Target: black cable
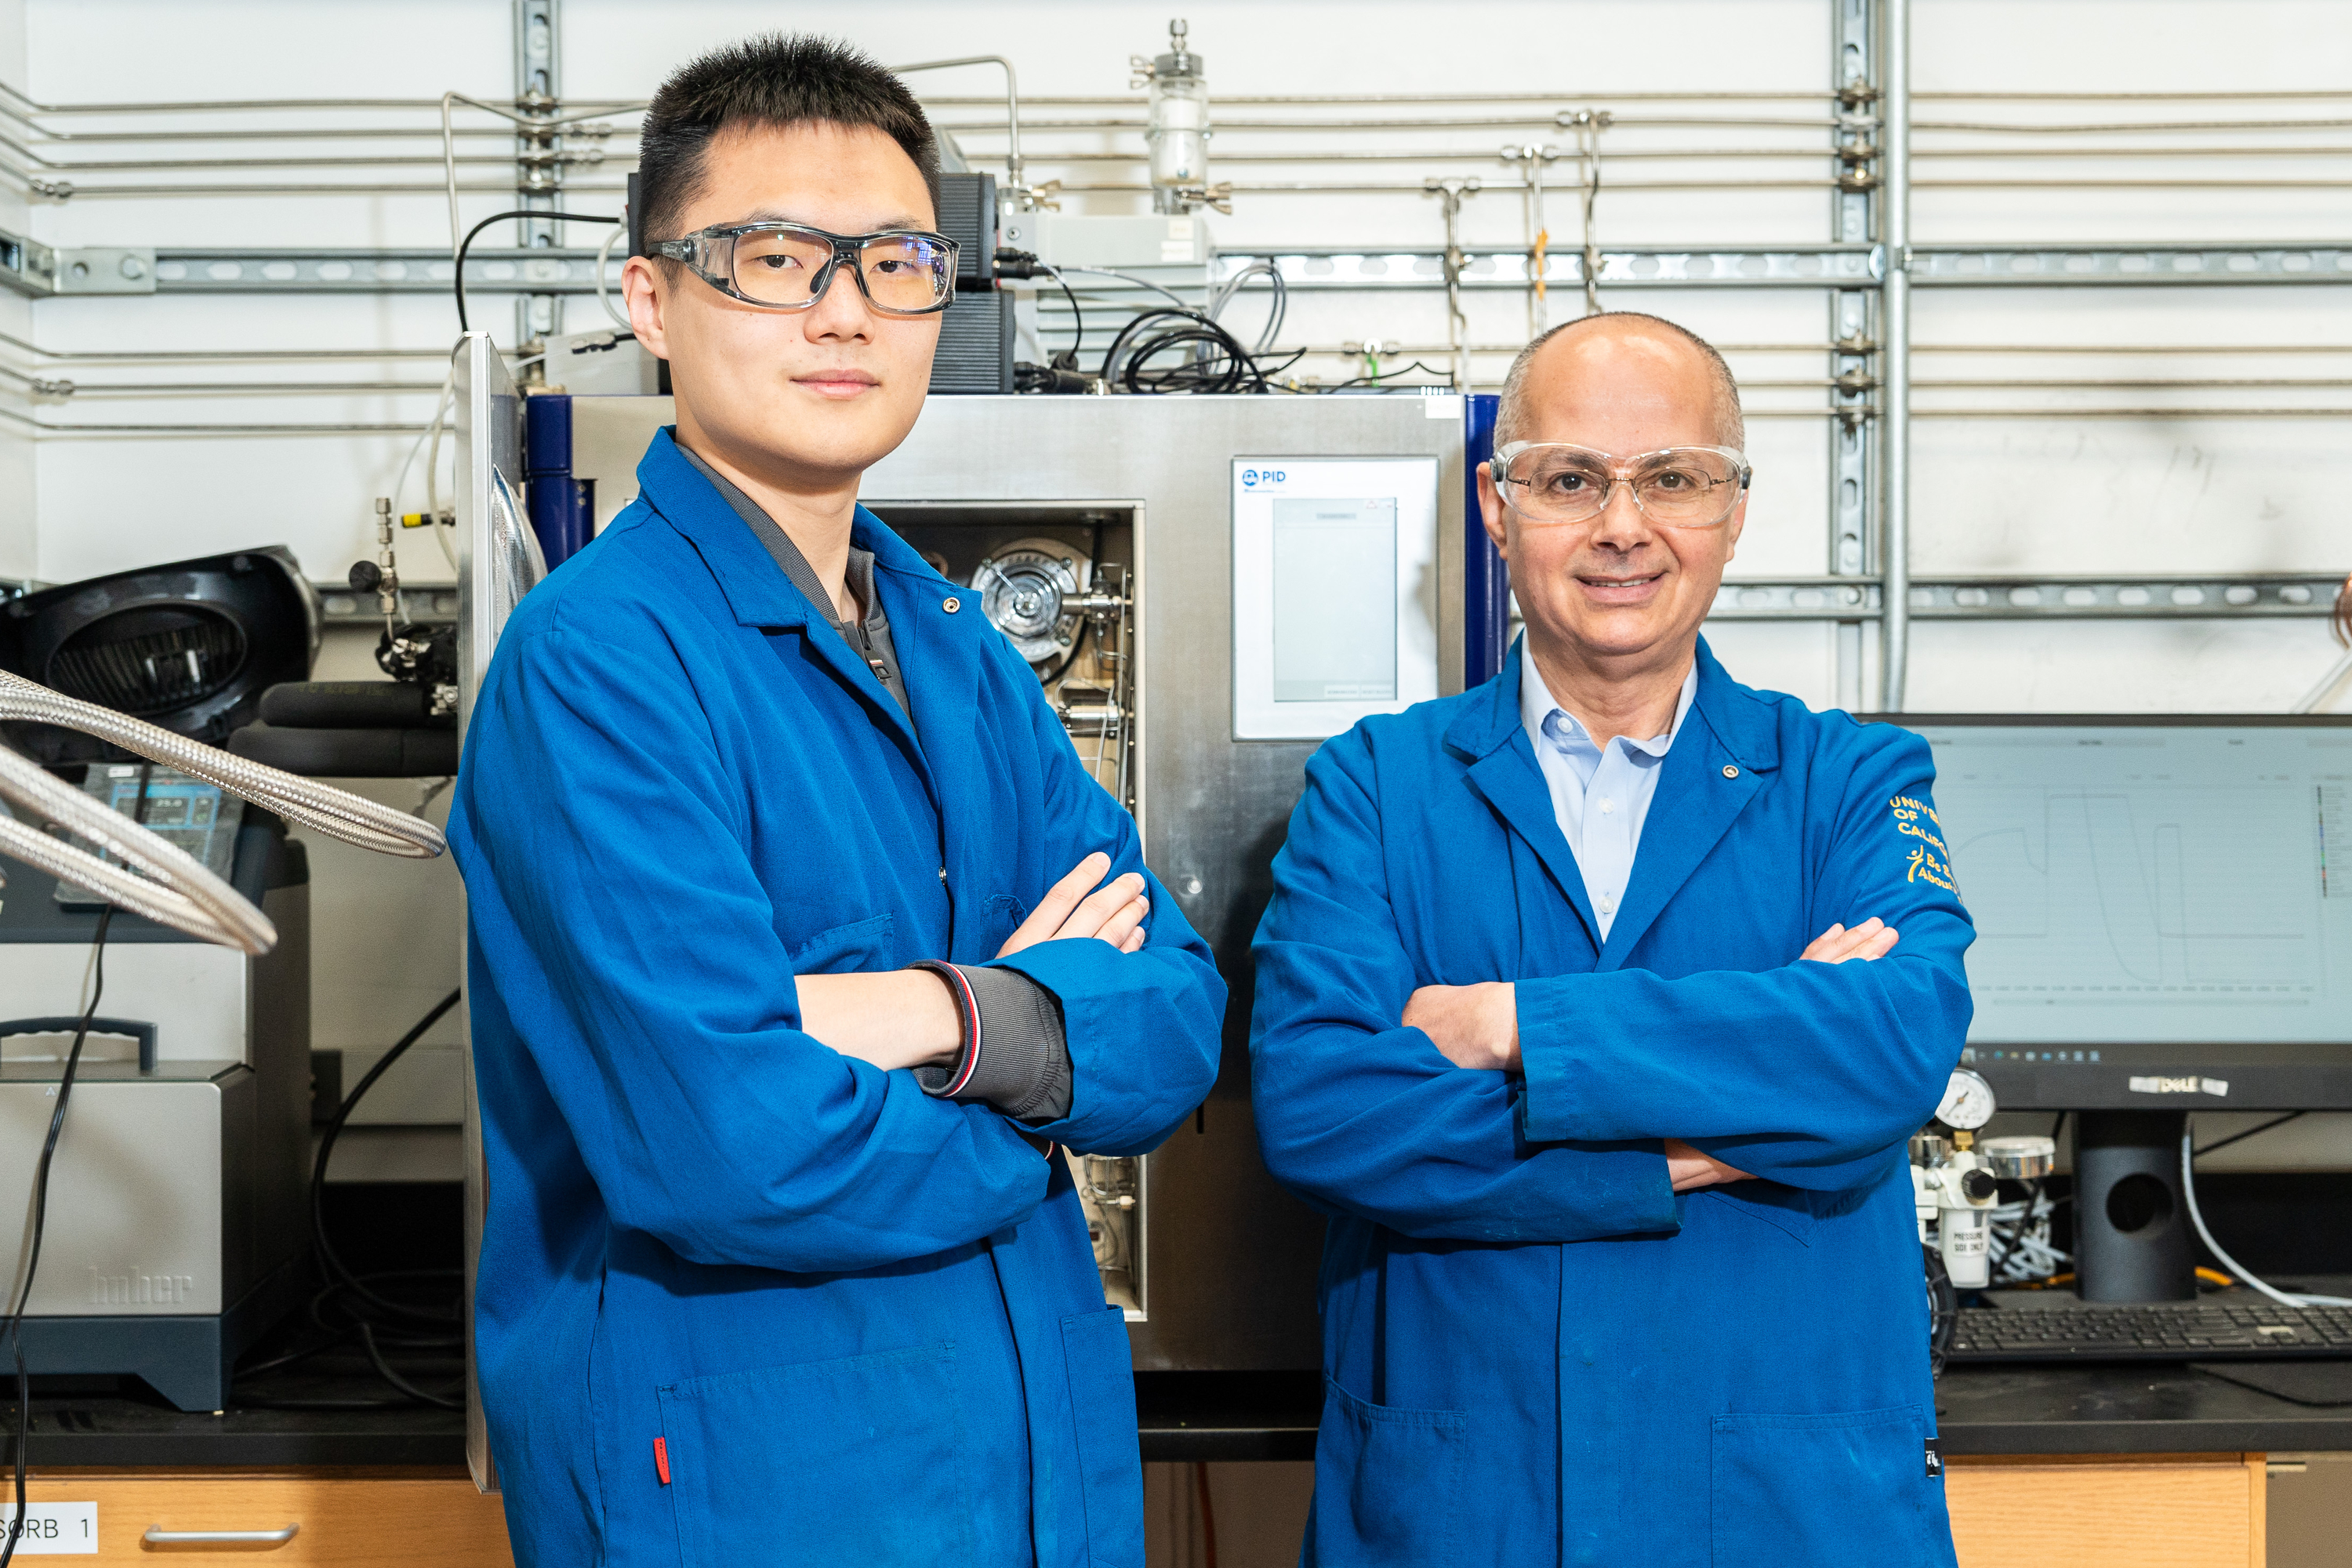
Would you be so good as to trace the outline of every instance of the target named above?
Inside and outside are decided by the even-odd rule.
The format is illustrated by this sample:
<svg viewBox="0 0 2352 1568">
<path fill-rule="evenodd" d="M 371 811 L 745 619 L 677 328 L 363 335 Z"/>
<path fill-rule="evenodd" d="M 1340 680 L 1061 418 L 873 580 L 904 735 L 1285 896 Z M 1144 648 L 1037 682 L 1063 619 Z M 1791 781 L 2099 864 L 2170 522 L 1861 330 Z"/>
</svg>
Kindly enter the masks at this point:
<svg viewBox="0 0 2352 1568">
<path fill-rule="evenodd" d="M 1064 292 L 1073 314 L 1074 323 L 1074 337 L 1067 352 L 1071 354 L 1073 367 L 1078 363 L 1083 345 L 1084 331 L 1083 316 L 1075 293 L 1059 269 L 1040 262 L 1039 268 L 1052 277 Z"/>
<path fill-rule="evenodd" d="M 463 1411 L 466 1407 L 463 1398 L 454 1399 L 434 1394 L 409 1383 L 394 1370 L 383 1355 L 375 1339 L 374 1325 L 362 1319 L 357 1325 L 361 1341 L 373 1365 L 383 1380 L 412 1400 L 446 1410 Z"/>
<path fill-rule="evenodd" d="M 1085 647 L 1091 623 L 1090 618 L 1081 616 L 1078 628 L 1068 649 L 1050 671 L 1038 675 L 1041 689 L 1049 687 L 1069 668 Z"/>
<path fill-rule="evenodd" d="M 404 1397 L 394 1400 L 277 1400 L 239 1397 L 242 1406 L 291 1410 L 357 1410 L 405 1407 L 420 1402 L 441 1408 L 463 1409 L 462 1403 L 415 1386 L 391 1366 L 384 1350 L 455 1350 L 464 1344 L 460 1335 L 409 1331 L 374 1321 L 357 1309 L 360 1304 L 401 1321 L 446 1327 L 461 1321 L 460 1303 L 445 1310 L 397 1301 L 373 1288 L 397 1281 L 462 1279 L 462 1270 L 440 1268 L 354 1274 L 334 1249 L 326 1228 L 323 1203 L 326 1173 L 336 1143 L 365 1094 L 461 999 L 462 991 L 453 990 L 413 1026 L 343 1099 L 322 1134 L 313 1166 L 311 1205 L 312 1242 L 326 1284 L 311 1299 L 307 1315 L 322 1338 L 310 1345 L 238 1370 L 238 1378 L 248 1379 L 291 1367 L 358 1337 L 362 1351 L 380 1377 Z M 330 1309 L 339 1309 L 342 1322 L 330 1321 Z"/>
<path fill-rule="evenodd" d="M 1288 354 L 1279 363 L 1269 367 L 1260 363 L 1256 368 L 1261 378 L 1270 383 L 1273 378 L 1294 365 L 1309 352 L 1307 348 L 1302 347 Z"/>
<path fill-rule="evenodd" d="M 1203 312 L 1190 308 L 1160 307 L 1139 312 L 1124 325 L 1105 354 L 1102 379 L 1132 394 L 1264 392 L 1268 388 L 1253 354 L 1229 331 Z M 1214 355 L 1197 355 L 1164 371 L 1147 371 L 1148 362 L 1173 349 L 1213 347 Z M 1181 322 L 1139 337 L 1144 327 L 1163 322 Z M 1135 340 L 1123 361 L 1119 353 Z"/>
<path fill-rule="evenodd" d="M 468 330 L 464 269 L 466 257 L 475 237 L 486 227 L 501 221 L 535 218 L 555 221 L 573 221 L 615 225 L 623 220 L 617 217 L 525 209 L 519 209 L 496 214 L 478 222 L 466 235 L 457 248 L 453 283 L 461 333 Z"/>
<path fill-rule="evenodd" d="M 1417 368 L 1429 374 L 1443 376 L 1448 387 L 1454 386 L 1454 376 L 1451 371 L 1440 371 L 1416 359 L 1395 370 L 1349 379 L 1321 389 L 1326 392 L 1360 385 L 1378 385 L 1410 370 Z"/>
<path fill-rule="evenodd" d="M 2305 1115 L 2306 1111 L 2297 1110 L 2282 1115 L 2273 1120 L 2195 1149 L 2194 1155 L 2199 1157 L 2296 1120 Z"/>
<path fill-rule="evenodd" d="M 13 1563 L 27 1512 L 27 1468 L 30 1426 L 30 1382 L 21 1335 L 36 1279 L 44 1239 L 48 1186 L 55 1154 L 86 1040 L 103 994 L 105 946 L 115 908 L 110 902 L 100 914 L 92 939 L 92 994 L 76 1030 L 60 1079 L 57 1100 L 36 1166 L 30 1239 L 21 1290 L 8 1322 L 17 1398 L 17 1426 L 14 1459 L 15 1524 L 0 1545 L 0 1568 Z M 132 816 L 133 824 L 144 825 L 152 763 L 142 763 Z"/>
<path fill-rule="evenodd" d="M 431 1027 L 460 1000 L 461 991 L 454 990 L 441 1000 L 387 1052 L 342 1101 L 321 1136 L 313 1168 L 311 1203 L 313 1241 L 331 1280 L 379 1310 L 415 1320 L 439 1322 L 456 1321 L 456 1313 L 431 1311 L 392 1300 L 374 1293 L 340 1259 L 328 1237 L 323 1210 L 323 1194 L 328 1164 L 337 1141 L 363 1096 Z"/>
</svg>

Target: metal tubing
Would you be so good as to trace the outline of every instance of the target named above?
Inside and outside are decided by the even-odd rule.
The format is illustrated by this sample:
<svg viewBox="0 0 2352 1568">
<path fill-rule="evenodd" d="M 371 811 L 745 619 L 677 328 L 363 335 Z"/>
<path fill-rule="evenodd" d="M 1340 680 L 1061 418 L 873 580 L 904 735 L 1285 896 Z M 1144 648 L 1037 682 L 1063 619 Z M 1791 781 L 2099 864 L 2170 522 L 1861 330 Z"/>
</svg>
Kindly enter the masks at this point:
<svg viewBox="0 0 2352 1568">
<path fill-rule="evenodd" d="M 1880 0 L 1883 140 L 1881 237 L 1885 260 L 1881 317 L 1883 330 L 1881 412 L 1883 499 L 1880 565 L 1882 587 L 1881 711 L 1902 712 L 1905 708 L 1909 629 L 1909 417 L 1910 361 L 1909 278 L 1910 108 L 1908 0 Z"/>
<path fill-rule="evenodd" d="M 892 68 L 898 75 L 974 65 L 994 64 L 1003 69 L 1006 81 L 1005 100 L 1008 145 L 1006 161 L 1009 191 L 1023 207 L 1028 206 L 1028 190 L 1025 184 L 1020 142 L 1021 128 L 1017 80 L 1014 65 L 1003 56 L 977 56 L 914 63 Z"/>
<path fill-rule="evenodd" d="M 1818 191 L 1836 188 L 1834 179 L 1789 180 L 1724 179 L 1717 180 L 1632 182 L 1612 182 L 1612 192 L 1802 190 Z M 1424 184 L 1407 181 L 1369 181 L 1296 182 L 1232 182 L 1231 190 L 1236 194 L 1417 194 L 1425 189 Z M 1149 193 L 1152 187 L 1147 183 L 1102 183 L 1077 184 L 1061 184 L 1060 194 L 1113 194 Z M 77 195 L 108 195 L 121 186 L 78 191 Z M 966 155 L 974 163 L 995 161 L 978 155 Z M 360 192 L 369 188 L 353 184 L 347 189 Z M 412 190 L 438 187 L 400 187 Z M 224 191 L 232 187 L 206 187 Z"/>
<path fill-rule="evenodd" d="M 2155 420 L 2172 420 L 2190 418 L 2319 418 L 2340 419 L 2352 416 L 2352 408 L 2337 406 L 2284 407 L 2277 406 L 2217 407 L 2127 407 L 2076 408 L 2053 405 L 2038 407 L 1977 408 L 1958 407 L 1932 408 L 1915 410 L 1914 417 L 1937 418 L 2026 418 L 2050 420 L 2089 418 L 2124 418 Z"/>
<path fill-rule="evenodd" d="M 42 174 L 75 175 L 173 171 L 444 166 L 453 160 L 424 153 L 236 158 L 51 159 L 2 136 L 0 145 Z M 2252 146 L 1960 149 L 1914 149 L 1914 158 L 1956 160 L 2149 158 L 2352 158 L 2352 146 Z M 2231 179 L 2059 180 L 2012 177 L 2002 179 L 1944 178 L 1915 181 L 1913 188 L 2296 188 L 2336 189 L 2343 180 Z M 1484 148 L 1225 152 L 1218 155 L 1223 163 L 1271 164 L 1491 163 L 1493 154 Z M 1612 152 L 1612 161 L 1694 163 L 1758 160 L 1796 163 L 1834 160 L 1835 154 L 1825 148 L 1656 148 Z M 1042 160 L 1052 165 L 1143 163 L 1149 151 L 1081 150 L 1049 153 Z M 550 162 L 564 166 L 628 165 L 638 160 L 633 149 L 599 147 L 565 152 Z M 465 153 L 453 161 L 460 165 L 507 165 L 511 157 Z M 970 162 L 990 163 L 1009 162 L 1000 154 L 967 151 Z M 396 140 L 404 133 L 346 133 L 369 139 Z M 453 135 L 505 135 L 496 131 L 459 131 Z M 206 142 L 226 138 L 194 136 L 183 140 Z M 1746 188 L 1747 183 L 1726 181 L 1722 188 Z"/>
<path fill-rule="evenodd" d="M 2079 122 L 1919 121 L 1914 128 L 1921 132 L 2025 134 L 2138 133 L 2143 132 L 2183 133 L 2192 132 L 2268 132 L 2310 130 L 2337 130 L 2352 128 L 2352 119 L 2303 119 L 2273 121 L 2125 121 Z"/>
<path fill-rule="evenodd" d="M 337 394 L 358 395 L 439 395 L 446 389 L 440 381 L 407 382 L 371 382 L 273 383 L 266 382 L 113 384 L 59 384 L 55 395 L 62 399 L 103 396 L 144 397 L 183 395 L 274 395 Z M 0 375 L 20 377 L 20 374 L 0 364 Z"/>
<path fill-rule="evenodd" d="M 429 426 L 412 423 L 236 424 L 55 424 L 37 420 L 0 406 L 0 416 L 38 433 L 38 437 L 222 437 L 352 435 L 419 436 Z"/>
<path fill-rule="evenodd" d="M 1836 94 L 1817 89 L 1790 90 L 1707 91 L 1614 91 L 1534 92 L 1487 91 L 1342 94 L 1218 95 L 1218 103 L 1253 107 L 1345 106 L 1370 104 L 1418 104 L 1566 102 L 1833 101 Z M 1033 107 L 1084 107 L 1106 104 L 1141 109 L 1148 100 L 1142 96 L 1125 94 L 1039 96 L 1028 100 Z M 993 100 L 947 95 L 923 97 L 927 105 L 951 107 L 986 106 Z"/>
<path fill-rule="evenodd" d="M 1330 132 L 1391 131 L 1405 123 L 1417 130 L 1495 130 L 1561 129 L 1560 114 L 1574 111 L 1563 110 L 1517 116 L 1436 117 L 1401 121 L 1394 118 L 1320 120 L 1287 119 L 1231 121 L 1220 118 L 1215 128 L 1221 132 L 1278 131 Z M 1717 128 L 1834 131 L 1843 128 L 1835 119 L 1736 116 L 1636 116 L 1614 118 L 1614 126 L 1642 128 Z M 1028 121 L 1029 132 L 1062 132 L 1147 131 L 1145 121 L 1104 117 L 1100 118 Z M 992 123 L 976 122 L 940 122 L 935 129 L 969 133 L 993 132 Z"/>
<path fill-rule="evenodd" d="M 2251 344 L 2114 344 L 2108 345 L 2045 343 L 2031 345 L 1952 344 L 1914 344 L 1914 355 L 1924 353 L 2083 354 L 2095 355 L 2144 353 L 2255 355 L 2280 353 L 2352 354 L 2352 343 Z"/>
</svg>

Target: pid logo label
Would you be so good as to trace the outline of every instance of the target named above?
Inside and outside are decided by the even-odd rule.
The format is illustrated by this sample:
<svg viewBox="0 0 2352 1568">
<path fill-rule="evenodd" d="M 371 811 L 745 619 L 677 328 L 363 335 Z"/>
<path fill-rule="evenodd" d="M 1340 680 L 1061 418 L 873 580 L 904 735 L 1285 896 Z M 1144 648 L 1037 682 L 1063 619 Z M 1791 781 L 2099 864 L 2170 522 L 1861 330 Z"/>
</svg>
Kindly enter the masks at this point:
<svg viewBox="0 0 2352 1568">
<path fill-rule="evenodd" d="M 1264 485 L 1275 485 L 1283 482 L 1286 476 L 1283 470 L 1273 468 L 1244 468 L 1240 476 L 1244 488 L 1255 489 Z"/>
</svg>

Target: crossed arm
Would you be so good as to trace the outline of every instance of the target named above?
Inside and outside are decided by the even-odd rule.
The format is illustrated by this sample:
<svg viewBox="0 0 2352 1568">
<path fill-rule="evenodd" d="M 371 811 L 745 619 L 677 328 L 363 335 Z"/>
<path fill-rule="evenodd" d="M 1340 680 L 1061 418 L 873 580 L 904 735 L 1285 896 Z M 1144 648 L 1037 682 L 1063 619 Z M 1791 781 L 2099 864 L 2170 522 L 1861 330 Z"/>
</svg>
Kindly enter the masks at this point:
<svg viewBox="0 0 2352 1568">
<path fill-rule="evenodd" d="M 804 1032 L 837 1052 L 887 1070 L 948 1064 L 958 1055 L 961 1041 L 960 1007 L 942 977 L 929 970 L 905 969 L 887 972 L 811 974 L 795 977 Z M 1095 851 L 1054 886 L 995 955 L 1000 958 L 1047 941 L 1098 939 L 1124 954 L 1142 948 L 1150 905 L 1142 876 L 1131 872 L 1102 883 L 1112 863 L 1108 855 Z"/>
<path fill-rule="evenodd" d="M 1401 1025 L 1425 1032 L 1442 1055 L 1457 1067 L 1516 1073 L 1522 1071 L 1516 988 L 1511 982 L 1498 982 L 1460 986 L 1431 985 L 1414 990 L 1402 1011 Z M 1805 948 L 1799 960 L 1835 964 L 1852 960 L 1874 961 L 1894 950 L 1900 933 L 1875 917 L 1852 929 L 1835 923 Z M 1752 1178 L 1752 1174 L 1701 1152 L 1677 1138 L 1664 1140 L 1672 1189 L 1678 1193 Z"/>
</svg>

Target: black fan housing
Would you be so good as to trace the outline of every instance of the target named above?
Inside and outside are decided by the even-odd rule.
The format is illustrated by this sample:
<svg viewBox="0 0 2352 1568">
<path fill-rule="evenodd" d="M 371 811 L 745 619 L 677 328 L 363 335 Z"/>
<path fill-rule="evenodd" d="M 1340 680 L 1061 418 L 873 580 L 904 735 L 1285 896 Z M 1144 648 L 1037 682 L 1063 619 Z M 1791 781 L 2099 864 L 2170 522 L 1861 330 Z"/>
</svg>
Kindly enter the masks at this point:
<svg viewBox="0 0 2352 1568">
<path fill-rule="evenodd" d="M 0 604 L 0 667 L 61 692 L 216 745 L 257 715 L 261 692 L 274 684 L 308 679 L 320 644 L 318 600 L 288 548 L 269 546 L 143 568 L 44 590 Z M 8 724 L 8 741 L 35 759 L 50 764 L 121 760 L 124 754 L 91 737 L 46 725 Z"/>
</svg>

